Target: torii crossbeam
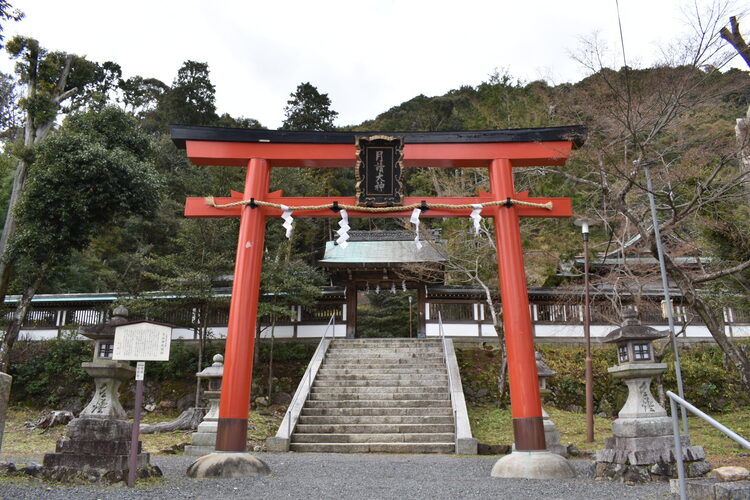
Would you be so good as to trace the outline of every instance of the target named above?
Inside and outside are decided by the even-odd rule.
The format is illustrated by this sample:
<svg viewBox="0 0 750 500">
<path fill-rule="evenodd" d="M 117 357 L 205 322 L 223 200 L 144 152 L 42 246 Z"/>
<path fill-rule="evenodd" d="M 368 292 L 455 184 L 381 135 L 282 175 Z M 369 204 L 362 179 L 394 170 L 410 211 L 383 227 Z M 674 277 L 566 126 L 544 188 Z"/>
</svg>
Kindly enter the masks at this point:
<svg viewBox="0 0 750 500">
<path fill-rule="evenodd" d="M 552 128 L 470 132 L 388 133 L 403 138 L 403 167 L 483 167 L 489 170 L 490 192 L 479 192 L 476 197 L 444 198 L 405 197 L 404 205 L 423 202 L 427 204 L 478 204 L 513 199 L 537 203 L 552 202 L 552 209 L 514 205 L 485 207 L 481 215 L 495 219 L 499 277 L 504 318 L 515 445 L 517 451 L 536 451 L 546 449 L 519 223 L 519 217 L 567 217 L 572 216 L 570 198 L 530 198 L 527 192 L 517 193 L 514 188 L 513 167 L 563 165 L 573 148 L 581 144 L 585 133 L 584 127 L 557 127 Z M 235 166 L 247 169 L 244 193 L 233 192 L 230 197 L 214 199 L 218 205 L 251 199 L 289 206 L 339 204 L 356 205 L 353 197 L 308 198 L 283 196 L 281 191 L 269 192 L 270 169 L 276 167 L 354 167 L 356 159 L 355 137 L 373 135 L 368 133 L 300 132 L 173 126 L 171 132 L 174 143 L 186 149 L 188 158 L 196 165 Z M 242 205 L 224 209 L 208 205 L 205 198 L 187 198 L 185 213 L 186 217 L 240 217 L 240 225 L 226 346 L 224 375 L 220 406 L 216 451 L 245 452 L 255 333 L 266 219 L 282 214 L 277 208 Z M 429 209 L 423 217 L 468 217 L 470 209 Z M 349 210 L 349 217 L 410 217 L 411 210 L 376 214 Z M 329 209 L 295 212 L 295 217 L 339 217 Z"/>
</svg>

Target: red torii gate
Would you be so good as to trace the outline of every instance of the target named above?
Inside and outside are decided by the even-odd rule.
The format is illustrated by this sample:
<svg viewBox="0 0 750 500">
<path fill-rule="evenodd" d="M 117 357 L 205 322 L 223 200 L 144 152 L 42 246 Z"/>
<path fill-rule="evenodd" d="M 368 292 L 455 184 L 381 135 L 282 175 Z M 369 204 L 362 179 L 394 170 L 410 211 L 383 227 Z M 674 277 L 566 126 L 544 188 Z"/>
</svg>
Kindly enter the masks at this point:
<svg viewBox="0 0 750 500">
<path fill-rule="evenodd" d="M 405 197 L 404 204 L 478 204 L 513 199 L 542 204 L 552 201 L 552 209 L 511 204 L 485 207 L 481 216 L 494 217 L 502 304 L 503 308 L 515 445 L 518 451 L 545 450 L 545 442 L 519 222 L 519 217 L 568 217 L 572 216 L 570 198 L 533 198 L 514 190 L 513 167 L 564 165 L 572 148 L 581 145 L 586 131 L 582 126 L 552 128 L 469 132 L 388 133 L 403 138 L 403 167 L 483 167 L 489 169 L 490 193 L 481 192 L 475 197 Z M 214 199 L 217 205 L 252 199 L 289 206 L 332 204 L 356 205 L 354 197 L 284 197 L 282 191 L 269 192 L 270 168 L 275 167 L 355 167 L 355 137 L 374 133 L 272 131 L 202 127 L 173 126 L 170 131 L 175 144 L 186 149 L 187 157 L 196 165 L 247 167 L 244 193 L 232 192 L 230 197 Z M 266 218 L 281 216 L 281 210 L 269 207 L 252 207 L 248 204 L 226 208 L 218 208 L 207 203 L 205 198 L 187 198 L 185 212 L 186 217 L 241 217 L 225 354 L 225 365 L 216 444 L 216 451 L 245 452 L 256 323 Z M 435 208 L 422 213 L 422 217 L 467 217 L 472 210 Z M 411 210 L 383 213 L 367 213 L 349 209 L 349 217 L 410 217 Z M 333 210 L 294 211 L 294 217 L 340 217 Z"/>
</svg>

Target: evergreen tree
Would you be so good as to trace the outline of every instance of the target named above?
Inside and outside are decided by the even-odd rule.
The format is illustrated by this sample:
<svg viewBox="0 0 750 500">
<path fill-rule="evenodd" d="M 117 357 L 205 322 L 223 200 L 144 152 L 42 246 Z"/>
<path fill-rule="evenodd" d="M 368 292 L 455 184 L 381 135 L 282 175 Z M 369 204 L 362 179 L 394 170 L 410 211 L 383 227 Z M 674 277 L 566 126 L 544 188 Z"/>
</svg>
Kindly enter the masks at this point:
<svg viewBox="0 0 750 500">
<path fill-rule="evenodd" d="M 327 94 L 321 94 L 316 87 L 307 82 L 299 85 L 295 92 L 291 94 L 284 111 L 286 116 L 281 129 L 290 130 L 326 131 L 334 128 L 333 122 L 339 113 L 330 108 L 331 102 Z"/>
</svg>

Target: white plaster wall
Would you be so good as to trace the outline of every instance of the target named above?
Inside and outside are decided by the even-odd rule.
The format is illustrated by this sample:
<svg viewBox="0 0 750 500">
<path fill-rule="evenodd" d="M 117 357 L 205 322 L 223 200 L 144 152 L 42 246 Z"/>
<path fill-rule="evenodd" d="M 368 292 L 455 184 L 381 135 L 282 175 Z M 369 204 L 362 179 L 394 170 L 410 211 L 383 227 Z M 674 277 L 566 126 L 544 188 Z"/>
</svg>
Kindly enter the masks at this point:
<svg viewBox="0 0 750 500">
<path fill-rule="evenodd" d="M 443 325 L 444 335 L 448 337 L 478 337 L 478 329 L 476 323 L 472 324 L 458 324 L 452 323 Z M 440 337 L 439 324 L 431 323 L 426 323 L 426 337 Z"/>
<path fill-rule="evenodd" d="M 326 329 L 327 325 L 298 325 L 297 336 L 299 338 L 318 338 L 322 337 Z M 346 324 L 335 324 L 335 331 L 333 327 L 331 327 L 328 332 L 329 337 L 333 333 L 335 337 L 340 338 L 346 337 Z"/>
</svg>

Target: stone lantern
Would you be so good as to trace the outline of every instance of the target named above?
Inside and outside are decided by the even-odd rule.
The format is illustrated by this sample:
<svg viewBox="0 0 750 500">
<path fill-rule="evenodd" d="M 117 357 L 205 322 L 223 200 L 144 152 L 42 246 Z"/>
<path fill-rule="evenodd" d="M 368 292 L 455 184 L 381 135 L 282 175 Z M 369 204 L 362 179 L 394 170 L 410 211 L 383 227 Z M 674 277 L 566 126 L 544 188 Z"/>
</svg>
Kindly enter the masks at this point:
<svg viewBox="0 0 750 500">
<path fill-rule="evenodd" d="M 127 419 L 127 415 L 119 400 L 119 388 L 122 383 L 134 378 L 135 370 L 127 361 L 112 361 L 115 332 L 116 327 L 128 323 L 128 310 L 122 306 L 118 306 L 112 313 L 110 320 L 102 324 L 88 327 L 83 327 L 79 330 L 82 335 L 95 341 L 94 355 L 92 362 L 85 362 L 81 365 L 87 373 L 95 379 L 95 389 L 93 398 L 80 414 L 79 418 Z"/>
<path fill-rule="evenodd" d="M 46 479 L 67 482 L 95 482 L 114 483 L 126 480 L 128 476 L 133 424 L 127 421 L 127 416 L 119 400 L 119 388 L 123 381 L 134 378 L 135 370 L 125 361 L 112 360 L 115 332 L 117 327 L 128 323 L 128 310 L 120 305 L 113 312 L 109 321 L 99 325 L 81 328 L 80 333 L 96 342 L 93 361 L 81 363 L 86 372 L 94 378 L 96 388 L 92 400 L 80 414 L 67 425 L 66 431 L 67 439 L 60 439 L 56 445 L 56 452 L 44 454 L 42 477 Z M 136 460 L 137 474 L 140 478 L 161 476 L 161 471 L 155 467 L 151 467 L 149 454 L 142 451 L 140 442 L 138 442 Z"/>
<path fill-rule="evenodd" d="M 665 410 L 653 396 L 650 387 L 652 378 L 666 372 L 666 363 L 655 363 L 652 341 L 666 337 L 666 333 L 660 332 L 639 322 L 637 309 L 630 307 L 624 311 L 622 327 L 612 331 L 604 339 L 604 343 L 614 343 L 617 347 L 618 365 L 607 369 L 613 377 L 622 379 L 628 387 L 628 397 L 612 426 L 613 436 L 605 439 L 605 449 L 596 451 L 596 476 L 633 482 L 640 482 L 676 477 L 672 423 Z M 682 442 L 683 460 L 689 463 L 688 470 L 691 476 L 702 475 L 711 469 L 704 460 L 705 454 L 701 447 L 691 446 L 683 435 Z"/>
<path fill-rule="evenodd" d="M 224 367 L 222 355 L 216 354 L 213 358 L 213 364 L 195 375 L 199 378 L 199 383 L 203 380 L 207 380 L 207 389 L 203 392 L 209 401 L 209 410 L 199 425 L 196 432 L 192 434 L 192 444 L 185 447 L 184 455 L 195 456 L 202 456 L 214 452 L 215 448 L 219 413 L 219 404 Z"/>
<path fill-rule="evenodd" d="M 567 456 L 567 447 L 560 443 L 560 435 L 556 428 L 554 423 L 550 418 L 542 404 L 542 414 L 547 450 L 562 456 Z M 541 395 L 543 403 L 550 391 L 547 387 L 547 379 L 558 374 L 546 364 L 537 350 L 536 355 L 536 363 Z"/>
</svg>

